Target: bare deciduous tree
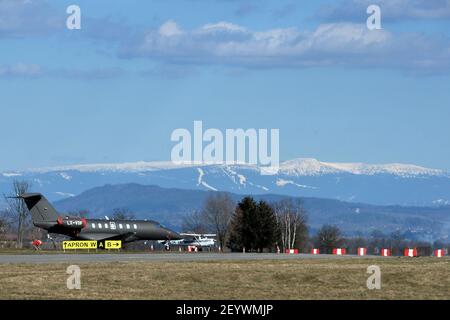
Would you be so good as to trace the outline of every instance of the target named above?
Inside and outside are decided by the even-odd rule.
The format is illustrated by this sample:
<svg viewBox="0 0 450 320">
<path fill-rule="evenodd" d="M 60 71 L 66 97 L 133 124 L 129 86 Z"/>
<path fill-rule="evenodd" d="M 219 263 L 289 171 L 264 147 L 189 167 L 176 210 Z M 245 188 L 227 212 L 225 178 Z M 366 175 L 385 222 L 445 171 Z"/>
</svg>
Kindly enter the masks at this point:
<svg viewBox="0 0 450 320">
<path fill-rule="evenodd" d="M 77 210 L 68 212 L 68 215 L 73 217 L 88 218 L 89 216 L 89 212 L 87 210 L 83 209 L 79 210 Z"/>
<path fill-rule="evenodd" d="M 235 208 L 235 204 L 228 193 L 212 193 L 206 200 L 203 207 L 202 211 L 202 215 L 205 222 L 209 229 L 217 234 L 217 240 L 221 249 L 225 248 L 224 247 L 231 219 L 233 215 Z"/>
<path fill-rule="evenodd" d="M 113 210 L 112 218 L 115 220 L 130 220 L 135 219 L 135 215 L 132 211 L 127 208 L 117 208 Z"/>
<path fill-rule="evenodd" d="M 200 211 L 194 211 L 190 213 L 183 217 L 182 225 L 182 229 L 187 232 L 189 232 L 201 234 L 206 233 L 208 232 L 207 227 L 204 221 L 204 218 Z"/>
<path fill-rule="evenodd" d="M 25 181 L 14 180 L 12 187 L 12 194 L 8 196 L 5 196 L 5 200 L 6 200 L 9 206 L 11 214 L 15 222 L 17 220 L 17 247 L 22 249 L 25 230 L 29 224 L 29 220 L 30 214 L 23 200 L 18 198 L 8 198 L 11 197 L 15 197 L 29 192 L 31 186 L 29 182 Z"/>
<path fill-rule="evenodd" d="M 336 226 L 332 225 L 324 225 L 318 232 L 316 238 L 316 245 L 318 245 L 321 250 L 321 252 L 330 253 L 333 248 L 338 248 L 343 244 L 344 240 L 342 236 L 341 230 Z"/>
<path fill-rule="evenodd" d="M 8 231 L 10 225 L 8 220 L 9 212 L 6 210 L 4 210 L 0 212 L 0 239 L 1 241 L 4 237 L 4 236 Z"/>
<path fill-rule="evenodd" d="M 301 201 L 299 200 L 286 199 L 278 202 L 273 205 L 277 218 L 281 234 L 281 243 L 284 251 L 286 249 L 292 249 L 301 243 L 306 241 L 308 237 L 307 217 Z"/>
</svg>

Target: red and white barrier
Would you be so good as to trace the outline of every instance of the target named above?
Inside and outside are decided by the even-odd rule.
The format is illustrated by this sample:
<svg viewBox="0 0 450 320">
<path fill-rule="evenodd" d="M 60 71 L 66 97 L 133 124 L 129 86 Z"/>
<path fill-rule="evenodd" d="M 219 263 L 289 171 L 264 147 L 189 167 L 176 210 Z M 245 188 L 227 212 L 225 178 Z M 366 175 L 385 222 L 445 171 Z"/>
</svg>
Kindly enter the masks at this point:
<svg viewBox="0 0 450 320">
<path fill-rule="evenodd" d="M 316 255 L 320 254 L 320 250 L 316 248 L 314 248 L 311 250 L 311 254 Z"/>
<path fill-rule="evenodd" d="M 388 249 L 383 248 L 382 250 L 381 248 L 381 256 L 386 256 L 384 257 L 391 256 L 391 251 L 392 250 Z"/>
<path fill-rule="evenodd" d="M 345 255 L 346 253 L 346 249 L 344 248 L 334 248 L 332 252 L 334 256 L 335 255 Z"/>
<path fill-rule="evenodd" d="M 442 257 L 446 254 L 445 253 L 443 249 L 437 249 L 436 251 L 435 249 L 434 255 L 437 257 Z"/>
<path fill-rule="evenodd" d="M 367 254 L 367 249 L 365 248 L 358 248 L 358 252 L 357 250 L 358 256 L 366 256 Z"/>
<path fill-rule="evenodd" d="M 410 249 L 412 248 L 405 248 L 404 251 L 404 256 L 407 257 L 416 257 L 418 256 L 417 251 L 417 249 L 416 248 Z"/>
<path fill-rule="evenodd" d="M 297 254 L 299 253 L 298 249 L 286 249 L 285 252 L 287 254 Z"/>
<path fill-rule="evenodd" d="M 195 246 L 188 246 L 188 252 L 198 252 L 198 248 Z"/>
</svg>

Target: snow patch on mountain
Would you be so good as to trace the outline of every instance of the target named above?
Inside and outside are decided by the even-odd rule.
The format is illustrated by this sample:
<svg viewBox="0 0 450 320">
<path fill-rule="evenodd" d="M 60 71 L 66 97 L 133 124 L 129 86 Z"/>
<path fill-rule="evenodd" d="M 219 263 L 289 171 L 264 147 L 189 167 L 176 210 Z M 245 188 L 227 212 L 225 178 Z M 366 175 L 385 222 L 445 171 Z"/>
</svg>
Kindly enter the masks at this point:
<svg viewBox="0 0 450 320">
<path fill-rule="evenodd" d="M 269 188 L 266 187 L 258 184 L 256 184 L 249 182 L 249 186 L 250 185 L 263 190 L 267 192 L 268 190 L 269 192 Z"/>
<path fill-rule="evenodd" d="M 55 194 L 56 194 L 63 197 L 75 197 L 75 194 L 62 192 L 55 192 Z"/>
<path fill-rule="evenodd" d="M 204 180 L 203 182 L 203 178 L 205 175 L 204 170 L 200 168 L 197 168 L 197 169 L 199 173 L 198 182 L 197 186 L 199 186 L 201 185 L 209 189 L 214 191 L 218 191 L 217 189 L 211 186 L 207 183 Z"/>
<path fill-rule="evenodd" d="M 244 175 L 238 174 L 239 182 L 241 185 L 245 185 L 246 181 L 246 177 Z"/>
<path fill-rule="evenodd" d="M 439 199 L 434 201 L 433 202 L 434 205 L 443 206 L 450 205 L 450 201 L 448 200 L 443 199 Z"/>
<path fill-rule="evenodd" d="M 222 166 L 222 171 L 236 184 L 238 184 L 245 187 L 245 186 L 247 179 L 244 175 L 240 174 L 237 172 L 233 170 L 231 166 Z"/>
<path fill-rule="evenodd" d="M 72 180 L 72 177 L 66 173 L 65 172 L 61 172 L 60 175 L 62 178 L 68 181 Z"/>
<path fill-rule="evenodd" d="M 280 178 L 276 180 L 276 185 L 280 187 L 283 187 L 289 184 L 292 185 L 302 188 L 309 189 L 317 189 L 319 188 L 311 186 L 299 184 L 294 182 L 295 181 L 289 180 L 285 180 Z"/>
<path fill-rule="evenodd" d="M 17 173 L 7 172 L 6 173 L 2 173 L 3 176 L 7 178 L 15 177 L 19 177 L 23 175 L 21 173 Z"/>
</svg>

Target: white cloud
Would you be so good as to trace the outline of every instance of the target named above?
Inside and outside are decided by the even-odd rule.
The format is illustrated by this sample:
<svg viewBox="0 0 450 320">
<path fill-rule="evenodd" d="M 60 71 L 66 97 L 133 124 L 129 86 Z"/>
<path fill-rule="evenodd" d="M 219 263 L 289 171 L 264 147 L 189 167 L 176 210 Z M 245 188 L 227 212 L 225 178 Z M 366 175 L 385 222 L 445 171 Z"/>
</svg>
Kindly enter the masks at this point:
<svg viewBox="0 0 450 320">
<path fill-rule="evenodd" d="M 160 26 L 159 30 L 159 34 L 162 36 L 170 37 L 172 36 L 181 35 L 182 33 L 178 26 L 174 21 L 170 20 Z"/>
<path fill-rule="evenodd" d="M 440 38 L 411 33 L 403 33 L 395 34 L 386 30 L 368 30 L 365 24 L 345 23 L 332 23 L 319 25 L 314 31 L 302 31 L 295 28 L 271 29 L 263 31 L 253 31 L 235 24 L 224 22 L 209 24 L 193 30 L 183 30 L 171 20 L 170 31 L 176 30 L 176 36 L 171 32 L 167 33 L 155 31 L 150 31 L 133 43 L 129 43 L 121 48 L 120 55 L 126 58 L 149 58 L 171 63 L 218 64 L 268 68 L 275 67 L 301 67 L 324 66 L 373 67 L 416 69 L 449 69 L 450 64 L 449 38 Z"/>
<path fill-rule="evenodd" d="M 220 23 L 211 24 L 207 24 L 200 28 L 199 33 L 206 33 L 223 32 L 227 32 L 234 33 L 232 32 L 241 33 L 245 33 L 246 29 L 238 25 L 232 23 L 226 22 L 218 22 Z"/>
<path fill-rule="evenodd" d="M 169 20 L 154 30 L 144 32 L 123 22 L 115 22 L 108 18 L 98 19 L 86 19 L 84 35 L 90 39 L 107 41 L 119 47 L 118 55 L 123 58 L 146 58 L 164 62 L 189 65 L 204 64 L 214 64 L 253 68 L 295 68 L 321 66 L 372 67 L 413 70 L 431 74 L 440 73 L 448 73 L 450 68 L 450 40 L 445 36 L 424 35 L 412 33 L 392 33 L 388 29 L 369 31 L 365 25 L 367 4 L 377 3 L 382 6 L 382 17 L 395 19 L 404 17 L 423 18 L 443 18 L 450 17 L 450 0 L 343 0 L 340 6 L 328 6 L 321 13 L 330 23 L 321 24 L 313 30 L 300 30 L 296 28 L 273 28 L 265 30 L 254 30 L 232 23 L 224 21 L 207 24 L 191 30 L 183 30 L 174 20 Z M 51 7 L 43 0 L 0 0 L 0 37 L 20 37 L 42 35 L 59 32 L 63 35 L 65 14 L 55 14 L 55 9 Z M 0 66 L 0 76 L 36 76 L 47 75 L 74 78 L 110 78 L 120 75 L 122 71 L 116 68 L 104 68 L 93 70 L 47 70 L 35 65 L 21 65 Z M 342 20 L 359 22 L 332 22 Z"/>
</svg>

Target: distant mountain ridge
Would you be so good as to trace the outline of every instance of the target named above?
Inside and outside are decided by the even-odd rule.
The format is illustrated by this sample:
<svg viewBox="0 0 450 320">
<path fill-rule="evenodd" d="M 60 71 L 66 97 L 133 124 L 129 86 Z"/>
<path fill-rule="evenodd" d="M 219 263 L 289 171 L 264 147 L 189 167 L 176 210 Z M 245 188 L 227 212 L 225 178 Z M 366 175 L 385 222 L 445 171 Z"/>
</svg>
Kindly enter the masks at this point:
<svg viewBox="0 0 450 320">
<path fill-rule="evenodd" d="M 358 175 L 391 174 L 405 177 L 409 177 L 422 175 L 439 176 L 445 176 L 450 177 L 450 173 L 437 169 L 432 169 L 410 164 L 393 163 L 387 164 L 346 163 L 323 162 L 313 158 L 299 158 L 282 162 L 281 161 L 279 173 L 284 175 L 309 176 L 328 174 L 347 173 Z M 169 161 L 163 161 L 147 162 L 142 161 L 138 162 L 122 163 L 88 164 L 31 169 L 23 171 L 1 173 L 5 176 L 16 176 L 25 173 L 45 173 L 63 171 L 96 172 L 140 172 L 164 170 L 198 167 L 208 167 L 217 165 L 181 164 L 175 164 Z M 219 166 L 231 166 L 244 167 L 248 169 L 259 170 L 258 166 L 242 164 L 243 165 L 218 165 Z"/>
<path fill-rule="evenodd" d="M 398 230 L 405 232 L 411 239 L 431 240 L 447 238 L 450 230 L 450 206 L 432 207 L 377 206 L 358 203 L 352 203 L 335 200 L 312 198 L 301 198 L 309 218 L 309 223 L 313 232 L 325 224 L 334 224 L 338 226 L 348 235 L 367 234 L 374 230 L 380 230 L 386 234 Z M 86 209 L 92 217 L 102 217 L 110 215 L 117 208 L 126 208 L 135 213 L 137 218 L 146 219 L 153 219 L 180 231 L 183 217 L 194 210 L 200 210 L 205 200 L 212 191 L 190 190 L 171 188 L 163 188 L 153 185 L 121 184 L 97 187 L 84 192 L 77 196 L 62 200 L 55 203 L 56 207 L 63 212 L 67 212 Z M 258 200 L 273 202 L 288 198 L 287 196 L 270 194 L 253 195 Z M 229 193 L 236 202 L 240 200 L 244 195 Z"/>
<path fill-rule="evenodd" d="M 357 175 L 391 174 L 402 177 L 411 177 L 423 175 L 434 176 L 449 176 L 449 174 L 442 170 L 427 168 L 415 165 L 395 163 L 387 164 L 376 164 L 354 163 L 341 163 L 321 162 L 316 159 L 306 158 L 300 158 L 281 163 L 280 169 L 282 173 L 287 175 L 308 176 L 315 175 L 332 174 L 347 173 Z"/>
<path fill-rule="evenodd" d="M 176 165 L 171 162 L 140 162 L 116 164 L 93 164 L 34 169 L 17 172 L 0 172 L 0 192 L 8 192 L 12 180 L 20 178 L 32 182 L 34 190 L 47 194 L 50 199 L 55 200 L 76 195 L 88 189 L 107 184 L 137 183 L 147 185 L 157 185 L 167 188 L 177 188 L 193 190 L 204 190 L 223 191 L 241 194 L 276 194 L 293 196 L 327 198 L 346 201 L 361 202 L 382 205 L 394 205 L 436 206 L 450 204 L 450 174 L 442 170 L 426 168 L 409 164 L 388 164 L 340 163 L 324 162 L 314 159 L 299 158 L 281 163 L 279 172 L 273 176 L 261 175 L 259 166 L 243 165 Z"/>
</svg>

